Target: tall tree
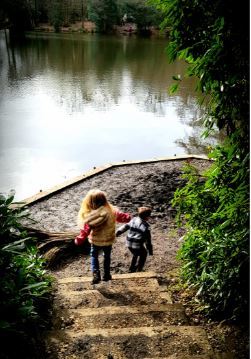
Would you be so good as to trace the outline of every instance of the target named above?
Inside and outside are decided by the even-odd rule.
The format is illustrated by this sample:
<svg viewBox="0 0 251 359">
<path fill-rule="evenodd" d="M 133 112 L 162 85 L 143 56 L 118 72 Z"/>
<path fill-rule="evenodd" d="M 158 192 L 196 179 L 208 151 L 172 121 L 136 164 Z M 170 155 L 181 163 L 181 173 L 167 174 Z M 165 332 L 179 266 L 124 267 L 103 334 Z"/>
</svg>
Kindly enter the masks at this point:
<svg viewBox="0 0 251 359">
<path fill-rule="evenodd" d="M 7 17 L 9 22 L 10 28 L 16 33 L 31 29 L 34 23 L 34 16 L 32 4 L 30 1 L 22 0 L 12 0 L 14 1 L 6 0 L 2 0 L 1 3 L 0 8 L 5 17 Z"/>
<path fill-rule="evenodd" d="M 162 19 L 161 14 L 162 16 L 162 13 L 156 10 L 156 8 L 151 5 L 145 0 L 127 0 L 123 2 L 123 10 L 127 17 L 130 21 L 136 23 L 138 30 L 139 34 L 145 32 L 149 30 L 150 26 L 159 25 Z"/>
<path fill-rule="evenodd" d="M 91 0 L 88 4 L 88 15 L 89 19 L 95 23 L 98 32 L 107 33 L 113 30 L 113 26 L 118 23 L 118 15 L 117 4 L 115 0 Z"/>
<path fill-rule="evenodd" d="M 63 5 L 62 1 L 58 0 L 53 0 L 49 5 L 48 11 L 49 19 L 49 20 L 54 27 L 56 32 L 58 32 L 60 31 L 60 27 L 63 25 L 64 21 Z"/>
</svg>

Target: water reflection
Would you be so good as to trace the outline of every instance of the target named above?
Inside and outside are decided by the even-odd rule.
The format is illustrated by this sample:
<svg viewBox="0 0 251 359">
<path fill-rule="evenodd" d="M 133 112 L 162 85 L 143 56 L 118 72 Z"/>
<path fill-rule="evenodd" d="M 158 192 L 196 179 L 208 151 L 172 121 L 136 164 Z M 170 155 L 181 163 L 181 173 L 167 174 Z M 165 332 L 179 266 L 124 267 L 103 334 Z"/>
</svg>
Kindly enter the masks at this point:
<svg viewBox="0 0 251 359">
<path fill-rule="evenodd" d="M 0 110 L 2 115 L 0 125 L 0 162 L 3 173 L 0 185 L 1 192 L 16 188 L 18 198 L 24 198 L 74 175 L 80 174 L 92 167 L 106 163 L 121 160 L 144 159 L 181 153 L 189 152 L 186 143 L 182 143 L 179 139 L 193 136 L 194 123 L 200 116 L 194 92 L 195 82 L 190 79 L 184 81 L 178 95 L 168 96 L 167 88 L 172 84 L 172 75 L 184 72 L 185 64 L 180 62 L 169 65 L 164 50 L 166 44 L 165 40 L 158 40 L 76 34 L 58 35 L 30 35 L 21 43 L 13 43 L 1 31 L 0 36 L 1 65 L 0 76 L 3 85 L 0 91 Z"/>
<path fill-rule="evenodd" d="M 96 110 L 107 109 L 114 104 L 118 104 L 120 100 L 126 93 L 132 97 L 134 102 L 140 105 L 144 105 L 144 109 L 158 113 L 158 107 L 162 116 L 166 114 L 160 104 L 168 100 L 167 89 L 172 83 L 171 74 L 184 72 L 185 64 L 180 62 L 169 65 L 164 51 L 165 44 L 164 40 L 149 40 L 124 37 L 120 38 L 93 36 L 73 35 L 55 36 L 57 35 L 43 36 L 31 36 L 22 44 L 15 47 L 11 46 L 7 47 L 1 44 L 1 49 L 4 53 L 4 46 L 12 55 L 7 57 L 9 61 L 8 74 L 8 82 L 10 87 L 23 87 L 25 82 L 31 79 L 35 79 L 39 87 L 44 86 L 50 88 L 52 84 L 55 88 L 53 94 L 60 105 L 65 105 L 73 111 L 82 111 L 85 103 L 92 103 Z M 182 87 L 178 97 L 185 101 L 190 97 L 193 82 L 189 79 L 188 83 Z"/>
</svg>

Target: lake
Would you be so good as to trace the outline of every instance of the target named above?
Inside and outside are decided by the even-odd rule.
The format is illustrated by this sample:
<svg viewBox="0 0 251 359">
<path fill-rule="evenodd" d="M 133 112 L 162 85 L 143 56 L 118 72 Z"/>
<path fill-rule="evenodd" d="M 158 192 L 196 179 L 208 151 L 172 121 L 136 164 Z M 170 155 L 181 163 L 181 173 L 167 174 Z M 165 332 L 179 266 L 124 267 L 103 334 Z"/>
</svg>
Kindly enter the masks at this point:
<svg viewBox="0 0 251 359">
<path fill-rule="evenodd" d="M 93 167 L 124 160 L 141 160 L 186 153 L 202 154 L 205 149 L 205 144 L 201 144 L 200 135 L 202 130 L 200 119 L 201 115 L 194 90 L 196 83 L 194 79 L 189 78 L 182 82 L 179 92 L 171 96 L 167 91 L 173 81 L 171 76 L 184 73 L 186 63 L 179 61 L 169 64 L 165 51 L 167 39 L 146 39 L 124 36 L 106 36 L 86 34 L 29 34 L 20 42 L 12 42 L 6 32 L 0 31 L 0 76 L 1 80 L 0 99 L 0 161 L 1 171 L 0 192 L 6 193 L 13 188 L 16 192 L 16 200 L 23 199 L 87 171 Z"/>
</svg>

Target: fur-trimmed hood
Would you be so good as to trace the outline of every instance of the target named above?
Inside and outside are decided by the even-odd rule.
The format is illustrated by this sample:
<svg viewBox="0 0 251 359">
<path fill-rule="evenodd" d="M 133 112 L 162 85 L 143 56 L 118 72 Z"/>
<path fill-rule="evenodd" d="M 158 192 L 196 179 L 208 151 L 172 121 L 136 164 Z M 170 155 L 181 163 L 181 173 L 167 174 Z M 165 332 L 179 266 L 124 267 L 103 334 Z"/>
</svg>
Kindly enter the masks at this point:
<svg viewBox="0 0 251 359">
<path fill-rule="evenodd" d="M 91 229 L 90 235 L 88 236 L 89 242 L 94 244 L 98 246 L 105 246 L 112 245 L 115 239 L 115 225 L 116 217 L 115 212 L 109 207 L 102 206 L 97 209 L 92 211 L 87 215 L 83 219 L 84 224 L 88 224 Z"/>
<path fill-rule="evenodd" d="M 92 210 L 89 214 L 85 216 L 83 220 L 83 224 L 87 224 L 91 227 L 93 228 L 98 227 L 103 224 L 107 221 L 110 213 L 110 210 L 104 206 L 102 206 L 95 210 Z"/>
</svg>

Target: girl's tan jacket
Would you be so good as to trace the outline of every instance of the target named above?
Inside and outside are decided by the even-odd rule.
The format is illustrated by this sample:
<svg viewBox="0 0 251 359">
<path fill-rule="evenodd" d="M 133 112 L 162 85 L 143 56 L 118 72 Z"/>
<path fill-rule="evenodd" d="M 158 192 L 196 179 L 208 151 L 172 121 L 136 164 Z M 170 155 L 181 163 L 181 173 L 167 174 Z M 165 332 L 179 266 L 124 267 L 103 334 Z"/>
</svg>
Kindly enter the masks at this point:
<svg viewBox="0 0 251 359">
<path fill-rule="evenodd" d="M 85 240 L 88 237 L 89 242 L 95 245 L 100 246 L 105 246 L 112 245 L 115 239 L 115 222 L 124 223 L 128 223 L 131 218 L 130 214 L 122 212 L 115 208 L 105 207 L 107 206 L 102 206 L 97 209 L 92 211 L 88 214 L 84 216 L 82 223 L 83 227 L 80 231 L 80 233 L 75 239 L 75 245 L 81 245 Z"/>
<path fill-rule="evenodd" d="M 102 206 L 97 209 L 90 212 L 84 219 L 83 223 L 89 225 L 91 229 L 90 234 L 88 237 L 89 242 L 95 245 L 100 246 L 105 246 L 112 245 L 115 239 L 115 229 L 116 213 L 112 211 L 106 207 Z"/>
</svg>

